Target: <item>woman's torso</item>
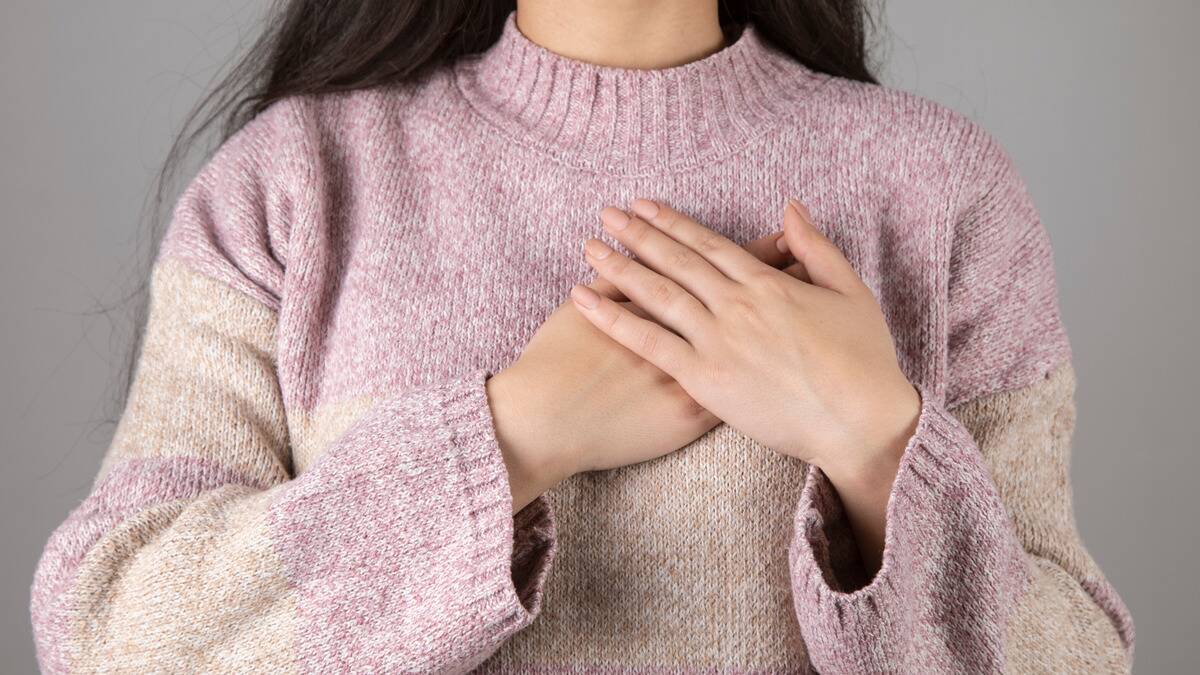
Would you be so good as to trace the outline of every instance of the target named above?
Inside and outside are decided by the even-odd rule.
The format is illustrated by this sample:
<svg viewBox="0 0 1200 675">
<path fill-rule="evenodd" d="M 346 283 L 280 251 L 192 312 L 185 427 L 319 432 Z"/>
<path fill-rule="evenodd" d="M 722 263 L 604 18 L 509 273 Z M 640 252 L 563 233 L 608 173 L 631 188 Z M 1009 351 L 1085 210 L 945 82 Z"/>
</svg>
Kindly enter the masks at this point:
<svg viewBox="0 0 1200 675">
<path fill-rule="evenodd" d="M 358 92 L 313 103 L 306 138 L 318 169 L 307 220 L 291 223 L 279 328 L 279 366 L 297 474 L 311 467 L 326 446 L 376 402 L 396 392 L 482 368 L 498 371 L 513 361 L 547 315 L 565 299 L 570 286 L 590 276 L 580 250 L 585 238 L 602 235 L 597 214 L 604 205 L 623 205 L 638 195 L 661 199 L 741 243 L 778 230 L 786 196 L 800 196 L 879 298 L 894 334 L 904 370 L 914 382 L 939 382 L 945 371 L 945 293 L 956 184 L 945 147 L 915 135 L 942 111 L 872 110 L 868 94 L 834 83 L 736 150 L 689 166 L 625 175 L 582 168 L 503 133 L 480 117 L 445 71 L 412 90 Z M 552 492 L 560 545 L 538 620 L 500 649 L 484 668 L 618 663 L 639 668 L 804 668 L 803 644 L 794 615 L 787 561 L 794 511 L 806 468 L 721 425 L 672 455 L 632 467 L 574 476 Z"/>
</svg>

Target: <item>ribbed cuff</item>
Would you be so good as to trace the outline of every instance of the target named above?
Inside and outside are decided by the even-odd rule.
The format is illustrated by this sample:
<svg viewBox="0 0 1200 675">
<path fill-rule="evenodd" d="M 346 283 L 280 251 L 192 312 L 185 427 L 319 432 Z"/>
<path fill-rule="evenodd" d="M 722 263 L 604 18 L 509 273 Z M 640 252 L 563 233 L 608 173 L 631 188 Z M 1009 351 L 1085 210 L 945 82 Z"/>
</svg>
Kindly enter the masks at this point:
<svg viewBox="0 0 1200 675">
<path fill-rule="evenodd" d="M 475 604 L 480 614 L 480 620 L 504 633 L 514 632 L 528 625 L 540 611 L 543 587 L 556 551 L 556 526 L 551 506 L 545 495 L 540 496 L 514 515 L 508 474 L 495 432 L 495 424 L 486 395 L 486 380 L 491 372 L 479 369 L 462 381 L 441 387 L 444 425 L 451 434 L 459 469 L 466 482 L 473 538 L 478 542 L 479 568 Z"/>
<path fill-rule="evenodd" d="M 820 672 L 841 673 L 930 672 L 990 672 L 1002 669 L 1005 624 L 1030 578 L 1027 558 L 974 440 L 958 420 L 948 413 L 930 392 L 922 391 L 922 407 L 916 430 L 905 449 L 887 505 L 885 543 L 880 570 L 868 585 L 848 593 L 836 580 L 842 575 L 831 561 L 829 524 L 842 516 L 836 491 L 820 469 L 811 467 L 795 515 L 795 531 L 789 554 L 796 612 L 812 663 Z"/>
<path fill-rule="evenodd" d="M 430 386 L 412 389 L 379 404 L 343 434 L 320 461 L 287 487 L 272 508 L 272 529 L 291 584 L 298 592 L 298 611 L 304 622 L 300 657 L 318 670 L 357 670 L 369 662 L 374 670 L 430 670 L 466 673 L 536 617 L 556 549 L 555 520 L 545 496 L 534 501 L 514 517 L 510 487 L 486 394 L 486 371 L 479 370 Z"/>
</svg>

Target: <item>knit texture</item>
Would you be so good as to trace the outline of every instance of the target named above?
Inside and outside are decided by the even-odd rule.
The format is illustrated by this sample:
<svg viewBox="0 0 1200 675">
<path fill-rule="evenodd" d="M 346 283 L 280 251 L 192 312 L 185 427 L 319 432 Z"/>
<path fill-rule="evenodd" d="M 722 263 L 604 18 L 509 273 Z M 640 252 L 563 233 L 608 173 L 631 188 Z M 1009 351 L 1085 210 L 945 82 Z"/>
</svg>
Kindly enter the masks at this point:
<svg viewBox="0 0 1200 675">
<path fill-rule="evenodd" d="M 818 74 L 776 50 L 749 25 L 723 51 L 673 69 L 638 71 L 583 64 L 545 50 L 520 34 L 513 14 L 494 46 L 406 83 L 275 102 L 222 145 L 181 194 L 153 271 L 147 336 L 128 404 L 90 495 L 51 536 L 35 576 L 31 607 L 40 663 L 45 672 L 228 672 L 845 673 L 1122 672 L 1131 664 L 1135 631 L 1128 612 L 1084 547 L 1074 526 L 1068 469 L 1074 414 L 1070 347 L 1060 319 L 1048 236 L 1009 157 L 985 131 L 958 114 L 910 94 Z M 923 395 L 922 411 L 889 500 L 883 568 L 867 579 L 835 490 L 819 470 L 774 452 L 723 424 L 673 454 L 631 467 L 574 476 L 515 515 L 486 395 L 485 379 L 509 365 L 574 283 L 590 279 L 580 243 L 599 235 L 598 210 L 640 196 L 661 199 L 740 242 L 779 230 L 786 197 L 800 198 L 880 300 L 905 373 Z"/>
</svg>

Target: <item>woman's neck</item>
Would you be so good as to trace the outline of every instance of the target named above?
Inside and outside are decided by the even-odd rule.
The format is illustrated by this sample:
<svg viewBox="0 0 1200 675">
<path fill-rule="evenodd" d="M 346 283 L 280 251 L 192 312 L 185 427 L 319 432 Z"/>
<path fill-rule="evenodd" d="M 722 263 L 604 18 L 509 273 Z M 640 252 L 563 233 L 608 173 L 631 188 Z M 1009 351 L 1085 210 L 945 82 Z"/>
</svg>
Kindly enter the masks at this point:
<svg viewBox="0 0 1200 675">
<path fill-rule="evenodd" d="M 719 21 L 716 0 L 526 0 L 517 0 L 517 23 L 520 31 L 532 41 L 553 52 L 578 60 L 605 66 L 640 69 L 661 69 L 680 65 L 700 59 L 723 48 L 726 43 Z"/>
</svg>

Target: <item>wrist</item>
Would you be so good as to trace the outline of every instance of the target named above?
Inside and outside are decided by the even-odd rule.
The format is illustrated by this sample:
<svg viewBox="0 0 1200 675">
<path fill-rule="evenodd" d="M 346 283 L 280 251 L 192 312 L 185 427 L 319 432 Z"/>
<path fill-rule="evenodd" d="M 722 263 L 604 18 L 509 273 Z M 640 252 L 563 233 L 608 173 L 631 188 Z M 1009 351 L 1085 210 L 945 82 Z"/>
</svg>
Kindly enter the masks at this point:
<svg viewBox="0 0 1200 675">
<path fill-rule="evenodd" d="M 881 406 L 881 412 L 873 417 L 875 434 L 868 435 L 852 450 L 838 454 L 838 461 L 820 467 L 835 485 L 858 491 L 876 492 L 881 489 L 889 492 L 906 449 L 911 442 L 919 423 L 922 407 L 921 395 L 918 390 L 905 380 L 903 387 L 898 387 L 898 392 L 889 404 Z"/>
<path fill-rule="evenodd" d="M 522 374 L 510 368 L 488 378 L 486 382 L 487 396 L 494 424 L 495 435 L 505 463 L 513 493 L 515 511 L 577 472 L 567 462 L 568 457 L 551 426 L 551 416 L 540 412 Z"/>
<path fill-rule="evenodd" d="M 857 454 L 858 461 L 822 469 L 838 494 L 844 507 L 866 570 L 872 577 L 881 567 L 885 545 L 888 506 L 903 456 L 915 433 L 919 422 L 921 407 L 920 393 L 905 381 L 909 391 L 903 391 L 878 419 L 878 429 L 882 432 L 878 441 L 864 443 L 864 451 Z"/>
</svg>

